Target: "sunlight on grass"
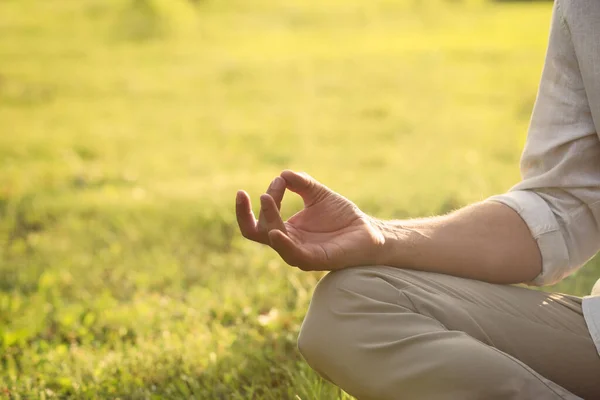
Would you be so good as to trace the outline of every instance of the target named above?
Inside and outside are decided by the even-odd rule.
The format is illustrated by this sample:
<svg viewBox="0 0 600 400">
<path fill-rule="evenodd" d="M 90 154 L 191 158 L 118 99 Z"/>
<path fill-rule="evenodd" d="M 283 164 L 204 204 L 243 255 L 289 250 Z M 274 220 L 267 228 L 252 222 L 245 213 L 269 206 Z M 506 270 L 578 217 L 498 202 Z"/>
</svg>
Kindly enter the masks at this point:
<svg viewBox="0 0 600 400">
<path fill-rule="evenodd" d="M 38 2 L 25 0 L 0 2 L 0 274 L 0 393 L 16 398 L 48 398 L 347 399 L 351 398 L 318 377 L 302 360 L 294 343 L 319 274 L 301 273 L 284 265 L 271 251 L 245 241 L 238 235 L 232 208 L 235 191 L 244 187 L 255 199 L 282 168 L 303 169 L 358 203 L 364 210 L 383 218 L 400 218 L 445 212 L 506 190 L 519 179 L 518 162 L 540 74 L 547 38 L 550 3 L 499 4 L 485 1 L 278 1 L 96 0 Z M 599 266 L 594 263 L 554 289 L 582 295 L 590 288 Z M 283 212 L 290 216 L 301 202 L 289 195 Z"/>
</svg>

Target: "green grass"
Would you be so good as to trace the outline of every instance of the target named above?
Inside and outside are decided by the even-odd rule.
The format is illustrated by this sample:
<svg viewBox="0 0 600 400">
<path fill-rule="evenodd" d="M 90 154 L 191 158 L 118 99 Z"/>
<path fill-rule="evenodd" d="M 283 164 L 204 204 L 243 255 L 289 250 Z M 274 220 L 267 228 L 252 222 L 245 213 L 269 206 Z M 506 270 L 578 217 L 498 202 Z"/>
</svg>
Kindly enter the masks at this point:
<svg viewBox="0 0 600 400">
<path fill-rule="evenodd" d="M 506 190 L 519 179 L 518 161 L 537 87 L 547 39 L 550 3 L 504 4 L 480 1 L 302 0 L 215 1 L 153 0 L 4 0 L 0 6 L 0 396 L 15 398 L 58 398 L 337 399 L 350 398 L 315 375 L 301 359 L 294 342 L 319 274 L 303 273 L 284 265 L 271 250 L 242 240 L 236 229 L 232 206 L 236 189 L 246 188 L 255 199 L 282 168 L 303 169 L 356 202 L 363 210 L 386 219 L 437 214 Z M 597 262 L 552 289 L 584 295 L 600 268 Z M 301 203 L 290 195 L 283 211 L 289 216 Z"/>
</svg>

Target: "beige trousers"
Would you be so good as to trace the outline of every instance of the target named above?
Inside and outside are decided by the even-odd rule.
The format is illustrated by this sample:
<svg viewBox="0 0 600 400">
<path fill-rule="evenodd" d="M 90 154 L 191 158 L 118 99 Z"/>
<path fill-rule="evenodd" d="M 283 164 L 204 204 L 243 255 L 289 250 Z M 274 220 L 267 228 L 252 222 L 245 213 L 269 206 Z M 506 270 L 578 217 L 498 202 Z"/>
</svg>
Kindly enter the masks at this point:
<svg viewBox="0 0 600 400">
<path fill-rule="evenodd" d="M 330 273 L 320 281 L 316 289 L 298 340 L 299 349 L 311 367 L 324 377 L 360 400 L 413 399 L 435 400 L 440 399 L 600 399 L 600 358 L 590 337 L 582 314 L 580 297 L 545 293 L 515 286 L 497 285 L 439 274 L 407 270 L 381 266 L 352 268 Z"/>
</svg>

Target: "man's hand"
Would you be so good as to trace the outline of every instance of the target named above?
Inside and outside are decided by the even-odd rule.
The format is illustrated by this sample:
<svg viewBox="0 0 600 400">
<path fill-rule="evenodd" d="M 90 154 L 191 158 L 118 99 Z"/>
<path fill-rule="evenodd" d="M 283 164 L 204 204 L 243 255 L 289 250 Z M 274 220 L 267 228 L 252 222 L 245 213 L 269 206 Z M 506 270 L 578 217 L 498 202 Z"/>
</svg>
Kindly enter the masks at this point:
<svg viewBox="0 0 600 400">
<path fill-rule="evenodd" d="M 261 211 L 258 222 L 253 216 L 249 196 L 245 191 L 238 192 L 236 201 L 237 217 L 241 232 L 248 239 L 271 246 L 289 264 L 305 270 L 334 270 L 352 266 L 381 265 L 435 272 L 495 283 L 514 283 L 529 282 L 540 274 L 542 263 L 539 248 L 528 227 L 518 214 L 508 206 L 491 201 L 476 203 L 443 216 L 404 221 L 378 221 L 366 215 L 355 204 L 303 173 L 284 171 L 271 184 L 266 194 L 261 195 Z M 304 199 L 304 208 L 284 223 L 278 211 L 286 189 L 298 194 Z"/>
<path fill-rule="evenodd" d="M 289 264 L 304 270 L 333 270 L 353 266 L 376 264 L 376 256 L 383 246 L 384 238 L 375 221 L 361 211 L 349 200 L 331 190 L 306 174 L 286 170 L 273 180 L 266 193 L 260 197 L 261 209 L 258 221 L 253 216 L 249 195 L 243 191 L 237 192 L 236 211 L 238 223 L 243 236 L 251 240 L 269 245 Z M 279 210 L 286 188 L 302 197 L 305 208 L 293 216 L 287 222 L 282 221 Z"/>
</svg>

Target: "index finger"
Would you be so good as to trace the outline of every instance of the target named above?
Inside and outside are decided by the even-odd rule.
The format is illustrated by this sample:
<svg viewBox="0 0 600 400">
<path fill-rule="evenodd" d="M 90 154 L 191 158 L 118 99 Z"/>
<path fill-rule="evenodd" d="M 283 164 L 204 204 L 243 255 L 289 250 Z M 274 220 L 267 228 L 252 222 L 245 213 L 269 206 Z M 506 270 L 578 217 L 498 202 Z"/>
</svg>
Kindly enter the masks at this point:
<svg viewBox="0 0 600 400">
<path fill-rule="evenodd" d="M 242 234 L 245 238 L 255 241 L 260 241 L 257 226 L 257 222 L 251 208 L 250 199 L 248 195 L 245 191 L 241 190 L 237 192 L 236 199 L 236 216 L 239 227 Z"/>
</svg>

